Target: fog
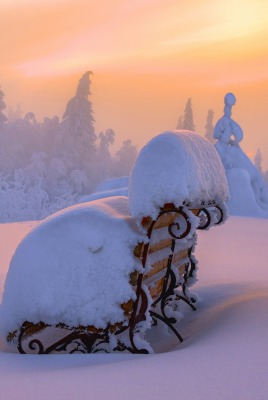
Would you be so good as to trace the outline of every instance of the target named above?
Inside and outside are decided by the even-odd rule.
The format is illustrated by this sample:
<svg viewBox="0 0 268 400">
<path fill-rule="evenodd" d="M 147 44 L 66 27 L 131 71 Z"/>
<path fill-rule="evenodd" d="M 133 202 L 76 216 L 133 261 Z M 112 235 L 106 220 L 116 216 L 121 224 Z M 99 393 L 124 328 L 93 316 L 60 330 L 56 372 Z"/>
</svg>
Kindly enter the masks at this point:
<svg viewBox="0 0 268 400">
<path fill-rule="evenodd" d="M 116 133 L 117 139 L 113 147 L 118 150 L 123 141 L 130 138 L 138 149 L 159 132 L 175 128 L 179 117 L 183 115 L 186 102 L 188 98 L 192 99 L 193 112 L 196 131 L 202 135 L 204 134 L 208 109 L 214 110 L 213 122 L 220 118 L 223 113 L 224 104 L 223 100 L 225 93 L 232 92 L 236 94 L 237 102 L 233 110 L 233 115 L 243 129 L 244 133 L 243 149 L 252 159 L 260 147 L 263 158 L 263 168 L 268 169 L 268 141 L 266 123 L 266 119 L 268 99 L 268 84 L 264 82 L 237 84 L 231 83 L 223 85 L 204 85 L 201 77 L 197 86 L 195 73 L 192 79 L 190 72 L 185 78 L 175 74 L 161 74 L 121 73 L 112 71 L 108 74 L 98 70 L 93 71 L 90 100 L 92 101 L 96 134 L 111 127 Z M 84 71 L 75 74 L 50 78 L 28 78 L 13 85 L 8 82 L 0 82 L 5 98 L 6 108 L 4 112 L 7 116 L 10 108 L 14 110 L 20 105 L 22 117 L 28 112 L 33 112 L 38 122 L 42 122 L 45 117 L 52 117 L 56 115 L 61 119 L 68 101 L 75 92 L 77 83 Z"/>
<path fill-rule="evenodd" d="M 244 132 L 242 150 L 253 161 L 259 148 L 263 173 L 268 170 L 268 142 L 266 124 L 268 97 L 267 53 L 268 49 L 268 5 L 262 0 L 240 0 L 233 2 L 160 0 L 126 1 L 117 0 L 111 1 L 60 0 L 41 2 L 30 0 L 1 1 L 0 23 L 1 27 L 0 46 L 1 51 L 0 80 L 1 91 L 0 106 L 0 175 L 2 191 L 1 206 L 2 221 L 42 218 L 58 209 L 79 201 L 79 196 L 91 194 L 101 181 L 128 174 L 139 149 L 159 132 L 176 129 L 179 119 L 183 118 L 187 101 L 191 99 L 193 118 L 193 129 L 203 136 L 206 132 L 208 111 L 212 109 L 214 125 L 223 114 L 225 93 L 233 92 L 237 100 L 232 115 Z M 90 92 L 80 105 L 75 99 L 79 81 L 86 71 L 94 71 L 91 75 Z M 76 107 L 76 118 L 73 112 Z"/>
</svg>

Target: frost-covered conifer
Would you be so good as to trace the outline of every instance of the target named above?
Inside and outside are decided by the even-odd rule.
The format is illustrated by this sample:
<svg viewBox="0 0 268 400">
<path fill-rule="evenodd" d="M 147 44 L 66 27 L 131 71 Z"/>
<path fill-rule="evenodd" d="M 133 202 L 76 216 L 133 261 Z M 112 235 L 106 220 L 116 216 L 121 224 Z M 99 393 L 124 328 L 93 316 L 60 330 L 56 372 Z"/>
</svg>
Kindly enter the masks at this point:
<svg viewBox="0 0 268 400">
<path fill-rule="evenodd" d="M 193 131 L 195 130 L 195 127 L 193 119 L 193 115 L 191 99 L 190 97 L 187 101 L 186 106 L 184 112 L 184 116 L 182 125 L 182 129 Z"/>
<path fill-rule="evenodd" d="M 243 138 L 243 131 L 239 124 L 231 118 L 232 114 L 232 108 L 236 103 L 236 96 L 232 93 L 227 93 L 224 98 L 224 115 L 218 121 L 215 126 L 214 133 L 214 138 L 218 140 L 215 146 L 221 158 L 223 164 L 225 168 L 229 186 L 230 194 L 230 199 L 228 205 L 230 213 L 242 216 L 247 208 L 246 215 L 251 216 L 263 216 L 264 212 L 268 211 L 268 188 L 262 174 L 254 164 L 243 151 L 239 144 Z M 259 164 L 260 168 L 260 158 L 257 156 Z"/>
<path fill-rule="evenodd" d="M 63 155 L 68 166 L 72 169 L 79 169 L 89 173 L 92 169 L 96 156 L 96 140 L 97 138 L 95 132 L 92 105 L 88 97 L 91 93 L 90 88 L 91 81 L 90 80 L 91 71 L 88 71 L 83 75 L 79 81 L 75 96 L 67 103 L 66 109 L 63 115 L 63 120 L 61 126 L 61 132 L 62 139 L 61 144 Z"/>
<path fill-rule="evenodd" d="M 20 104 L 17 104 L 16 108 L 14 109 L 11 107 L 8 108 L 8 121 L 10 122 L 14 122 L 22 118 L 22 109 Z"/>
<path fill-rule="evenodd" d="M 51 159 L 58 158 L 61 152 L 59 151 L 60 139 L 61 139 L 60 134 L 60 126 L 59 117 L 55 116 L 51 118 L 46 117 L 44 118 L 43 123 L 41 127 L 43 140 L 43 146 L 44 150 L 47 154 L 49 159 Z"/>
<path fill-rule="evenodd" d="M 4 99 L 4 93 L 1 88 L 0 86 L 0 128 L 8 121 L 6 116 L 4 115 L 3 111 L 6 107 L 6 105 L 3 99 Z"/>
<path fill-rule="evenodd" d="M 129 140 L 124 141 L 122 146 L 118 151 L 116 154 L 116 175 L 119 176 L 124 176 L 129 175 L 129 174 L 136 159 L 138 153 L 137 148 L 133 145 L 132 144 L 131 140 L 127 139 Z"/>
<path fill-rule="evenodd" d="M 214 144 L 215 142 L 214 137 L 213 139 L 214 127 L 212 122 L 213 120 L 214 111 L 210 109 L 208 111 L 207 117 L 207 121 L 205 127 L 205 136 L 210 142 Z"/>
<path fill-rule="evenodd" d="M 100 131 L 99 138 L 98 154 L 99 176 L 99 181 L 102 181 L 107 179 L 111 177 L 112 175 L 112 159 L 109 148 L 114 142 L 115 134 L 113 130 L 111 129 L 107 129 L 104 133 Z"/>
<path fill-rule="evenodd" d="M 35 115 L 33 112 L 27 112 L 25 115 L 24 120 L 28 123 L 33 125 L 37 123 Z"/>
<path fill-rule="evenodd" d="M 254 164 L 257 169 L 262 173 L 262 155 L 260 149 L 258 149 L 255 155 L 254 160 Z"/>
<path fill-rule="evenodd" d="M 268 185 L 268 170 L 264 172 L 264 179 L 267 185 Z"/>
<path fill-rule="evenodd" d="M 180 116 L 177 123 L 176 128 L 176 130 L 181 130 L 182 128 L 183 123 L 182 122 L 182 116 Z"/>
</svg>

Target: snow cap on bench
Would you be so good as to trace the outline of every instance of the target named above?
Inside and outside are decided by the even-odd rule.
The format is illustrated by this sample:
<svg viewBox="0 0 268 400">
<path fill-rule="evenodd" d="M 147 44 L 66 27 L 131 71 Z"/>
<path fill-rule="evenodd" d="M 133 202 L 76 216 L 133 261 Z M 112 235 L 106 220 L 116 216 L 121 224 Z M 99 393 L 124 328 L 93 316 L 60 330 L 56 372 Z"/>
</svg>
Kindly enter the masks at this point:
<svg viewBox="0 0 268 400">
<path fill-rule="evenodd" d="M 189 203 L 194 207 L 214 201 L 219 205 L 224 204 L 227 200 L 229 195 L 227 182 L 223 165 L 219 156 L 214 146 L 207 140 L 196 133 L 189 131 L 167 131 L 156 136 L 143 147 L 138 156 L 135 164 L 131 172 L 129 182 L 129 207 L 131 215 L 136 219 L 141 220 L 143 216 L 151 216 L 154 220 L 157 216 L 160 208 L 166 203 L 172 203 L 178 207 L 185 203 Z"/>
<path fill-rule="evenodd" d="M 136 298 L 135 290 L 129 283 L 129 277 L 132 272 L 141 269 L 141 265 L 133 253 L 133 249 L 141 241 L 146 240 L 129 214 L 128 210 L 127 197 L 119 196 L 76 205 L 60 211 L 43 221 L 25 237 L 16 250 L 11 261 L 6 280 L 0 317 L 0 330 L 4 336 L 16 329 L 25 321 L 36 323 L 40 321 L 54 325 L 60 322 L 69 326 L 92 325 L 98 328 L 104 328 L 109 324 L 124 322 L 126 317 L 121 307 L 123 303 Z"/>
</svg>

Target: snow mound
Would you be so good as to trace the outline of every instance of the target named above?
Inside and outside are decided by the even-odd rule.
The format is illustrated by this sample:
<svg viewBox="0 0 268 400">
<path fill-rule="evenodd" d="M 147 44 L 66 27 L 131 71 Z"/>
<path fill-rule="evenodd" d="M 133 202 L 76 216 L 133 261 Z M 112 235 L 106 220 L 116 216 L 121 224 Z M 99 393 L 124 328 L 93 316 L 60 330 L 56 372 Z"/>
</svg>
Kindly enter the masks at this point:
<svg viewBox="0 0 268 400">
<path fill-rule="evenodd" d="M 137 243 L 145 239 L 137 229 L 136 225 L 129 215 L 126 197 L 109 197 L 111 198 L 76 205 L 61 211 L 48 218 L 25 237 L 16 250 L 11 261 L 5 284 L 1 314 L 1 331 L 5 336 L 10 332 L 15 330 L 25 321 L 36 323 L 42 321 L 48 324 L 56 324 L 60 322 L 70 326 L 91 325 L 100 328 L 106 327 L 108 323 L 115 323 L 124 321 L 125 317 L 121 304 L 135 298 L 135 293 L 129 282 L 129 274 L 140 268 L 139 261 L 134 257 L 133 249 Z"/>
<path fill-rule="evenodd" d="M 106 180 L 100 183 L 96 186 L 95 192 L 102 192 L 106 191 L 126 188 L 128 187 L 129 177 L 127 176 L 123 176 L 119 177 Z"/>
<path fill-rule="evenodd" d="M 121 188 L 103 191 L 101 191 L 95 192 L 89 195 L 81 197 L 79 201 L 79 203 L 82 203 L 91 201 L 103 198 L 119 196 L 128 196 L 128 189 L 126 186 L 125 188 Z"/>
<path fill-rule="evenodd" d="M 129 178 L 129 207 L 131 214 L 134 218 L 140 219 L 146 215 L 156 218 L 160 207 L 167 203 L 174 203 L 175 206 L 179 207 L 185 202 L 190 203 L 194 206 L 209 202 L 213 200 L 220 204 L 224 203 L 228 198 L 228 186 L 223 165 L 219 156 L 213 145 L 207 140 L 196 133 L 189 131 L 167 131 L 156 136 L 143 147 L 138 156 Z"/>
<path fill-rule="evenodd" d="M 256 217 L 263 218 L 268 217 L 268 211 L 266 212 L 262 210 L 256 200 L 255 194 L 250 180 L 250 176 L 246 170 L 242 168 L 232 168 L 226 171 L 227 177 L 229 185 L 230 195 L 230 199 L 228 203 L 228 207 L 230 214 L 239 216 L 243 216 Z"/>
<path fill-rule="evenodd" d="M 256 168 L 251 161 L 239 146 L 237 145 L 226 144 L 219 140 L 215 145 L 215 146 L 221 158 L 226 171 L 231 197 L 228 206 L 231 214 L 256 217 L 268 217 L 268 188 L 260 172 Z M 247 199 L 243 196 L 248 196 L 248 199 Z M 247 208 L 245 206 L 247 201 Z M 240 171 L 243 170 L 244 174 Z"/>
<path fill-rule="evenodd" d="M 79 203 L 81 203 L 95 200 L 108 197 L 119 196 L 128 196 L 128 185 L 129 177 L 128 176 L 124 176 L 107 180 L 106 180 L 97 185 L 96 188 L 93 193 L 89 194 L 90 195 L 83 196 L 79 199 Z"/>
</svg>

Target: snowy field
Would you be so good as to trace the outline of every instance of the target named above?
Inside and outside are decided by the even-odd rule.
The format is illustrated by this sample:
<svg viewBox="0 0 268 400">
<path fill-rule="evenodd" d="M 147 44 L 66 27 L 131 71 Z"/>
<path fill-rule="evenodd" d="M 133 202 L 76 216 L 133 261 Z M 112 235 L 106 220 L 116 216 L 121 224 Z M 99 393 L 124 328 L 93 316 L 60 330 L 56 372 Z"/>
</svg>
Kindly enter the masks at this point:
<svg viewBox="0 0 268 400">
<path fill-rule="evenodd" d="M 268 348 L 267 344 L 268 330 L 268 285 L 267 252 L 268 220 L 237 217 L 231 217 L 224 225 L 207 231 L 198 231 L 198 243 L 195 253 L 199 261 L 198 282 L 193 288 L 200 298 L 197 312 L 186 311 L 179 330 L 185 340 L 182 344 L 177 343 L 173 336 L 167 337 L 160 327 L 153 331 L 149 332 L 156 354 L 146 355 L 114 354 L 78 355 L 45 355 L 47 356 L 13 354 L 0 351 L 0 400 L 85 399 L 99 400 L 106 399 L 137 399 L 146 400 L 186 398 L 190 400 L 200 399 L 227 400 L 266 400 L 268 396 Z M 10 259 L 19 241 L 37 222 L 25 222 L 0 225 L 0 292 L 1 296 Z"/>
</svg>

